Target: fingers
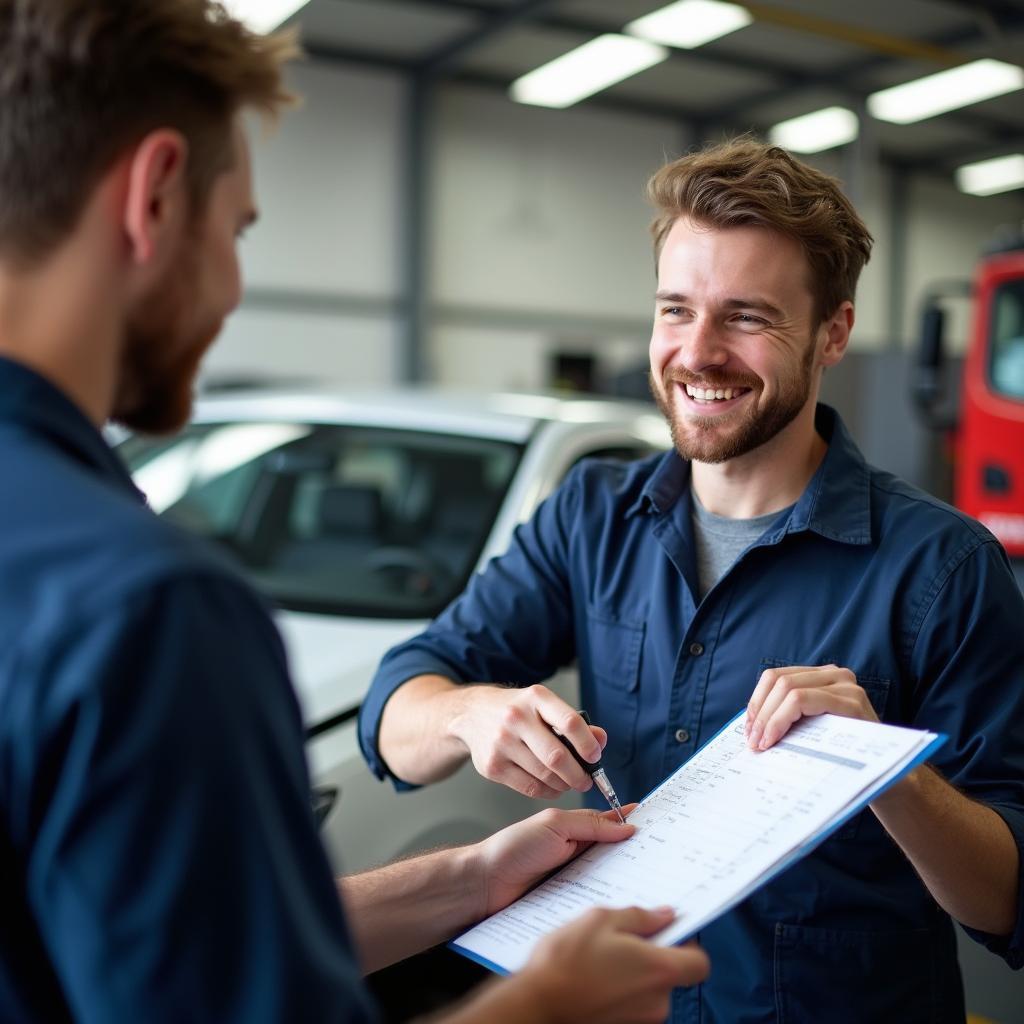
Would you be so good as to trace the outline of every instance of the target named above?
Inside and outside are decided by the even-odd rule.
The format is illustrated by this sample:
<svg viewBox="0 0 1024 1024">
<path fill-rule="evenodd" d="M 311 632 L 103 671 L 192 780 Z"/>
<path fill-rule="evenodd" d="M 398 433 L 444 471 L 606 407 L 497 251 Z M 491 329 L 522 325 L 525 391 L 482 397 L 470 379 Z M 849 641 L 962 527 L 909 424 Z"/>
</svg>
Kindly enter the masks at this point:
<svg viewBox="0 0 1024 1024">
<path fill-rule="evenodd" d="M 481 775 L 531 797 L 551 799 L 570 789 L 585 792 L 593 787 L 592 778 L 576 760 L 567 743 L 590 763 L 600 760 L 602 750 L 608 735 L 603 728 L 589 726 L 571 706 L 541 684 L 517 690 L 480 688 L 480 699 L 474 703 L 474 714 L 460 725 L 458 735 L 469 750 L 475 767 Z"/>
<path fill-rule="evenodd" d="M 587 762 L 592 763 L 600 761 L 603 745 L 595 735 L 593 730 L 573 708 L 555 694 L 543 687 L 534 687 L 537 710 L 543 720 L 553 730 L 570 741 L 574 747 Z"/>
<path fill-rule="evenodd" d="M 595 928 L 603 927 L 645 938 L 654 935 L 669 925 L 676 916 L 673 907 L 666 906 L 653 909 L 646 909 L 635 906 L 621 909 L 597 909 L 588 911 L 582 920 L 589 919 L 590 925 Z"/>
<path fill-rule="evenodd" d="M 871 720 L 878 720 L 865 692 L 857 683 L 856 676 L 848 669 L 833 665 L 812 667 L 798 666 L 767 670 L 762 675 L 748 705 L 746 724 L 747 743 L 751 749 L 764 750 L 779 741 L 800 718 L 828 713 Z"/>
<path fill-rule="evenodd" d="M 639 802 L 631 802 L 621 806 L 622 817 L 627 818 L 635 810 L 639 807 Z M 599 812 L 601 817 L 606 818 L 611 821 L 618 822 L 619 818 L 615 811 L 610 809 L 606 811 Z"/>
<path fill-rule="evenodd" d="M 504 762 L 500 768 L 493 773 L 481 769 L 480 774 L 494 782 L 498 782 L 532 799 L 556 799 L 566 790 L 551 787 L 540 781 L 535 775 L 524 770 L 511 762 Z"/>
<path fill-rule="evenodd" d="M 551 808 L 539 813 L 535 817 L 566 840 L 582 843 L 605 842 L 618 842 L 630 837 L 636 830 L 635 826 L 621 823 L 613 812 L 598 812 L 590 810 L 576 810 L 570 811 Z"/>
<path fill-rule="evenodd" d="M 706 953 L 692 941 L 681 947 L 669 947 L 664 951 L 672 955 L 669 966 L 676 970 L 677 985 L 693 985 L 703 981 L 710 975 L 710 961 Z"/>
<path fill-rule="evenodd" d="M 817 671 L 815 667 L 807 666 L 787 666 L 789 667 L 765 669 L 761 675 L 748 703 L 746 719 L 748 730 L 759 716 L 760 712 L 765 700 L 780 679 L 794 680 L 805 673 Z"/>
</svg>

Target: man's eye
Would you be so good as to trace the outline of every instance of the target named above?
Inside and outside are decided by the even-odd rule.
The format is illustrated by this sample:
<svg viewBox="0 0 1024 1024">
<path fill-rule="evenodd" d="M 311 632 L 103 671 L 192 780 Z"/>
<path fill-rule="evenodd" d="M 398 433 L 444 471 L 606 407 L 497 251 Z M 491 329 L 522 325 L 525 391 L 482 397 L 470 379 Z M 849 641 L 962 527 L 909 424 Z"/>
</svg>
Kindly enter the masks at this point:
<svg viewBox="0 0 1024 1024">
<path fill-rule="evenodd" d="M 681 307 L 666 307 L 662 309 L 662 316 L 678 316 L 682 314 L 682 310 Z"/>
<path fill-rule="evenodd" d="M 762 318 L 750 314 L 740 313 L 734 317 L 734 321 L 745 327 L 763 327 L 769 325 L 768 321 Z"/>
</svg>

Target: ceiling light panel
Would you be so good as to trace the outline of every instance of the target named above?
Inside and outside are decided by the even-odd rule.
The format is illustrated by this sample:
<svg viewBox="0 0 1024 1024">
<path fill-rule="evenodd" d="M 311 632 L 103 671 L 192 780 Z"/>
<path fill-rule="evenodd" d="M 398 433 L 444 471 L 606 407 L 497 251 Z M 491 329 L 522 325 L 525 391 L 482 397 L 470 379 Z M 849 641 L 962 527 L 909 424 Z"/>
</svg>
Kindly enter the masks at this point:
<svg viewBox="0 0 1024 1024">
<path fill-rule="evenodd" d="M 839 106 L 832 106 L 781 122 L 770 129 L 769 136 L 772 143 L 798 153 L 813 153 L 823 151 L 847 144 L 857 138 L 859 131 L 859 119 L 853 111 Z"/>
<path fill-rule="evenodd" d="M 680 0 L 629 23 L 624 30 L 628 34 L 657 43 L 680 48 L 693 49 L 749 25 L 753 20 L 751 14 L 742 6 L 717 0 Z"/>
<path fill-rule="evenodd" d="M 962 166 L 955 171 L 957 186 L 962 192 L 980 196 L 987 196 L 1024 187 L 1024 154 L 1019 153 L 982 161 Z"/>
<path fill-rule="evenodd" d="M 874 93 L 867 98 L 868 111 L 876 118 L 899 124 L 912 123 L 1021 89 L 1024 85 L 1024 68 L 993 59 L 981 59 Z"/>
<path fill-rule="evenodd" d="M 604 34 L 521 77 L 510 86 L 510 96 L 517 102 L 556 108 L 564 108 L 667 59 L 668 49 L 646 41 L 615 34 Z"/>
<path fill-rule="evenodd" d="M 252 31 L 259 33 L 269 33 L 306 4 L 309 0 L 222 0 L 229 14 L 243 23 Z"/>
</svg>

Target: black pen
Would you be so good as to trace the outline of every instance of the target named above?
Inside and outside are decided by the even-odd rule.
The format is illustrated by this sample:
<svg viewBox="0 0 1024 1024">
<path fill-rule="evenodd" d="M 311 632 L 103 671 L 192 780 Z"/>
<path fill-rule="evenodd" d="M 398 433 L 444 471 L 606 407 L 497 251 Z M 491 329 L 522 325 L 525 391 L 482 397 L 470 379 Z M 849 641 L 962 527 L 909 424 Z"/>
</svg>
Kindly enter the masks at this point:
<svg viewBox="0 0 1024 1024">
<path fill-rule="evenodd" d="M 600 758 L 595 762 L 588 762 L 576 749 L 567 737 L 559 733 L 554 733 L 568 749 L 581 768 L 589 774 L 593 781 L 621 822 L 625 823 L 619 800 L 605 770 L 601 764 Z M 586 711 L 580 710 L 580 716 L 588 726 L 592 723 Z"/>
</svg>

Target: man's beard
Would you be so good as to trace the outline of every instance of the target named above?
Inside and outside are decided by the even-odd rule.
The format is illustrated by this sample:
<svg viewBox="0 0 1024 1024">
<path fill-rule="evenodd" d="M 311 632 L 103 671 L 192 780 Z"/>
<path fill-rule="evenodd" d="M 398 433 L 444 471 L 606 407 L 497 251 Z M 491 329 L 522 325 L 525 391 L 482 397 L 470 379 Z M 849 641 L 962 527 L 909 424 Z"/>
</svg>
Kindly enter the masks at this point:
<svg viewBox="0 0 1024 1024">
<path fill-rule="evenodd" d="M 779 392 L 769 405 L 758 410 L 756 400 L 763 388 L 760 378 L 751 376 L 718 379 L 713 375 L 694 375 L 678 370 L 667 370 L 662 377 L 660 390 L 656 385 L 653 373 L 648 376 L 651 392 L 660 410 L 668 422 L 674 447 L 684 459 L 705 463 L 719 463 L 740 457 L 770 441 L 794 420 L 806 404 L 811 391 L 814 351 L 815 346 L 812 339 L 796 373 L 782 382 Z M 730 415 L 676 417 L 675 406 L 678 397 L 676 383 L 709 389 L 742 388 L 749 389 L 746 408 L 739 422 L 726 423 Z"/>
<path fill-rule="evenodd" d="M 194 248 L 198 241 L 189 237 L 183 243 L 180 257 L 126 325 L 117 392 L 111 416 L 114 420 L 135 431 L 150 434 L 171 433 L 184 426 L 191 415 L 194 383 L 201 359 L 219 331 L 221 323 L 195 325 L 193 311 L 198 295 L 198 268 Z"/>
</svg>

